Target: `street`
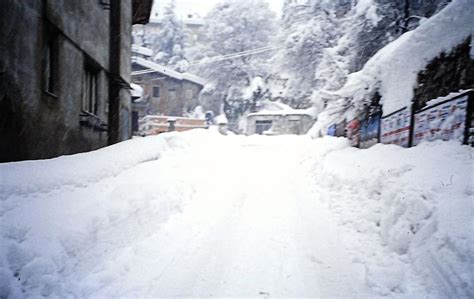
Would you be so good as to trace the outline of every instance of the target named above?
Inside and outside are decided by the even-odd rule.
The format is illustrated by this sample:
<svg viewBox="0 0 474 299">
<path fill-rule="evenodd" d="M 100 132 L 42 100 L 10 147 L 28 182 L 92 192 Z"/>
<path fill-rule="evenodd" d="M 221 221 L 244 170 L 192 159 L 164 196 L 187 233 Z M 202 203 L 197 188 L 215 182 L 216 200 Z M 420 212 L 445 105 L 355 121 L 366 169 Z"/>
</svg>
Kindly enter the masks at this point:
<svg viewBox="0 0 474 299">
<path fill-rule="evenodd" d="M 201 129 L 185 134 L 170 134 L 138 139 L 96 152 L 43 161 L 3 165 L 1 219 L 4 263 L 18 280 L 9 284 L 12 292 L 22 292 L 31 297 L 39 295 L 142 298 L 147 297 L 348 297 L 427 293 L 440 294 L 431 287 L 437 283 L 421 273 L 416 255 L 433 243 L 425 239 L 440 233 L 444 225 L 442 213 L 434 212 L 437 200 L 448 192 L 454 198 L 469 188 L 469 179 L 459 176 L 473 166 L 466 149 L 452 142 L 421 146 L 412 151 L 393 146 L 380 146 L 370 150 L 352 149 L 343 138 L 312 139 L 307 136 L 222 136 Z M 439 169 L 452 169 L 455 184 L 433 188 L 450 176 L 426 172 L 434 155 L 440 161 Z M 451 207 L 449 213 L 469 217 L 471 211 L 463 209 L 470 197 L 459 197 L 460 204 Z M 396 194 L 409 194 L 411 205 L 403 207 Z M 439 231 L 422 231 L 438 220 Z M 407 233 L 414 224 L 422 226 L 419 233 Z M 433 197 L 429 204 L 417 194 Z M 404 164 L 393 158 L 404 154 Z M 462 262 L 457 270 L 469 271 Z M 424 244 L 417 244 L 417 237 L 425 238 Z M 453 264 L 456 260 L 451 259 L 440 263 Z"/>
</svg>

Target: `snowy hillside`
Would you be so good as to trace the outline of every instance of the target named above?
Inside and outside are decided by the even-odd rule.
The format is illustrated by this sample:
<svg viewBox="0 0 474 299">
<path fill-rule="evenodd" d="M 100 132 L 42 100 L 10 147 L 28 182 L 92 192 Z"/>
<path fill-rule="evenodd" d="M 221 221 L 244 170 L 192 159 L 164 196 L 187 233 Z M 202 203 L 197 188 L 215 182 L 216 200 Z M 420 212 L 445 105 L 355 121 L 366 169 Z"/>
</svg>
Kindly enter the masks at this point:
<svg viewBox="0 0 474 299">
<path fill-rule="evenodd" d="M 385 47 L 369 60 L 361 71 L 350 75 L 347 83 L 337 94 L 345 98 L 351 98 L 355 105 L 364 101 L 378 89 L 382 97 L 383 113 L 387 115 L 406 106 L 410 105 L 417 82 L 418 73 L 424 69 L 429 62 L 443 52 L 448 52 L 474 34 L 474 6 L 470 0 L 457 0 L 450 4 L 439 13 L 421 24 L 418 28 L 405 34 Z"/>
<path fill-rule="evenodd" d="M 398 297 L 474 297 L 473 272 L 474 267 L 473 210 L 473 148 L 445 142 L 425 143 L 415 148 L 405 149 L 395 146 L 377 145 L 366 151 L 349 147 L 347 140 L 329 137 L 313 140 L 306 136 L 255 137 L 225 136 L 203 130 L 163 135 L 132 140 L 94 152 L 41 161 L 0 164 L 0 297 L 132 297 L 188 296 L 303 297 L 368 297 L 388 295 Z"/>
<path fill-rule="evenodd" d="M 339 90 L 319 90 L 315 100 L 320 101 L 325 98 L 330 100 L 327 108 L 320 116 L 320 122 L 314 127 L 313 134 L 333 121 L 346 117 L 351 118 L 356 110 L 361 109 L 364 104 L 369 104 L 375 93 L 380 93 L 383 109 L 383 114 L 387 115 L 407 106 L 410 106 L 414 96 L 414 91 L 417 85 L 418 74 L 425 69 L 429 62 L 444 52 L 448 53 L 454 48 L 474 35 L 474 6 L 470 0 L 455 0 L 431 18 L 422 20 L 421 25 L 417 28 L 404 34 L 380 50 L 364 65 L 363 69 L 348 76 L 347 81 Z"/>
</svg>

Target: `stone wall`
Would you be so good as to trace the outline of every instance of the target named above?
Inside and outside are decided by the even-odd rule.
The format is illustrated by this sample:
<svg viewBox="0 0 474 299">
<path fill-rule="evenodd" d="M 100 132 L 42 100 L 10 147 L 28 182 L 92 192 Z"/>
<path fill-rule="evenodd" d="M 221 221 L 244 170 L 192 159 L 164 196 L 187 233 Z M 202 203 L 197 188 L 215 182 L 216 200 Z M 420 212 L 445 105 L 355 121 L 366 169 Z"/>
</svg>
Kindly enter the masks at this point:
<svg viewBox="0 0 474 299">
<path fill-rule="evenodd" d="M 247 118 L 247 124 L 246 135 L 252 135 L 257 133 L 257 121 L 271 121 L 272 123 L 270 131 L 271 131 L 271 135 L 277 135 L 292 134 L 299 135 L 306 134 L 311 127 L 314 123 L 314 119 L 310 115 L 300 114 L 287 114 L 289 115 L 281 114 L 250 114 Z"/>
<path fill-rule="evenodd" d="M 0 21 L 0 96 L 0 162 L 33 159 L 49 158 L 61 155 L 93 150 L 107 145 L 107 132 L 97 130 L 80 124 L 86 59 L 97 67 L 98 85 L 98 107 L 96 116 L 107 123 L 108 106 L 109 32 L 109 11 L 104 9 L 97 0 L 83 0 L 79 1 L 59 0 L 38 1 L 34 0 L 1 0 L 0 5 L 1 16 Z M 57 43 L 57 87 L 53 95 L 45 91 L 45 69 L 44 56 L 47 40 L 54 30 Z M 123 26 L 121 73 L 122 79 L 129 80 L 130 72 L 130 37 L 132 13 L 131 1 L 127 0 L 123 8 L 122 22 Z M 130 94 L 125 89 L 120 97 L 124 109 L 130 111 Z M 131 135 L 130 128 L 124 127 L 123 137 Z"/>
<path fill-rule="evenodd" d="M 446 96 L 451 92 L 455 92 L 462 89 L 466 90 L 474 88 L 474 59 L 470 57 L 471 37 L 467 40 L 453 49 L 448 53 L 443 53 L 428 64 L 425 70 L 418 75 L 418 85 L 415 91 L 414 100 L 414 109 L 417 110 L 424 107 L 429 100 L 442 96 Z"/>
</svg>

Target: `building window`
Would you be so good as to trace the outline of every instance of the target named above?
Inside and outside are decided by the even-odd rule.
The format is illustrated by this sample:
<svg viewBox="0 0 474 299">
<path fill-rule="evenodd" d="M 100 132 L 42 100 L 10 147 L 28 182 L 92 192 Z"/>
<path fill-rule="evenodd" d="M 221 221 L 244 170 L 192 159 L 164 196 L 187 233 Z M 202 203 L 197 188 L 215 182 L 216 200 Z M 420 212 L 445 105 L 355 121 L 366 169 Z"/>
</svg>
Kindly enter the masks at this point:
<svg viewBox="0 0 474 299">
<path fill-rule="evenodd" d="M 158 98 L 160 97 L 160 87 L 158 86 L 153 86 L 153 97 Z"/>
<path fill-rule="evenodd" d="M 44 51 L 44 85 L 45 91 L 53 95 L 57 95 L 58 83 L 58 35 L 51 27 L 47 25 L 47 30 L 45 38 L 46 41 Z"/>
<path fill-rule="evenodd" d="M 98 106 L 98 77 L 99 73 L 97 69 L 86 63 L 85 68 L 83 84 L 83 92 L 82 107 L 82 111 L 92 114 L 96 115 Z"/>
<path fill-rule="evenodd" d="M 191 89 L 187 89 L 189 90 L 186 90 L 185 95 L 186 99 L 192 99 L 193 95 L 193 93 Z"/>
<path fill-rule="evenodd" d="M 176 98 L 176 90 L 172 89 L 170 89 L 169 92 L 169 99 L 171 100 L 175 100 Z"/>
<path fill-rule="evenodd" d="M 271 129 L 272 127 L 273 122 L 270 120 L 259 120 L 261 121 L 256 121 L 256 131 L 255 129 L 256 134 L 260 134 L 260 135 L 267 131 Z"/>
</svg>

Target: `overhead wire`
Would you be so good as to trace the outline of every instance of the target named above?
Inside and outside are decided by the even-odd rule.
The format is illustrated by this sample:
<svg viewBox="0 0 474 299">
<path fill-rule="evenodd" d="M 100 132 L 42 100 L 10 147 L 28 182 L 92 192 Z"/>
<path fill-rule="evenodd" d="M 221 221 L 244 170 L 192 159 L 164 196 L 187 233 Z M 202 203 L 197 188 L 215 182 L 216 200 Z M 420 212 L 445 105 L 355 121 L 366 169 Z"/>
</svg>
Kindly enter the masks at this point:
<svg viewBox="0 0 474 299">
<path fill-rule="evenodd" d="M 266 47 L 258 48 L 239 52 L 207 58 L 189 63 L 188 65 L 191 66 L 208 64 L 227 60 L 240 58 L 246 56 L 259 54 L 274 50 L 280 49 L 282 46 L 268 46 Z M 146 69 L 138 71 L 132 73 L 135 75 L 137 75 L 155 72 L 155 70 L 151 69 Z M 168 66 L 167 67 L 172 69 L 178 65 Z"/>
</svg>

